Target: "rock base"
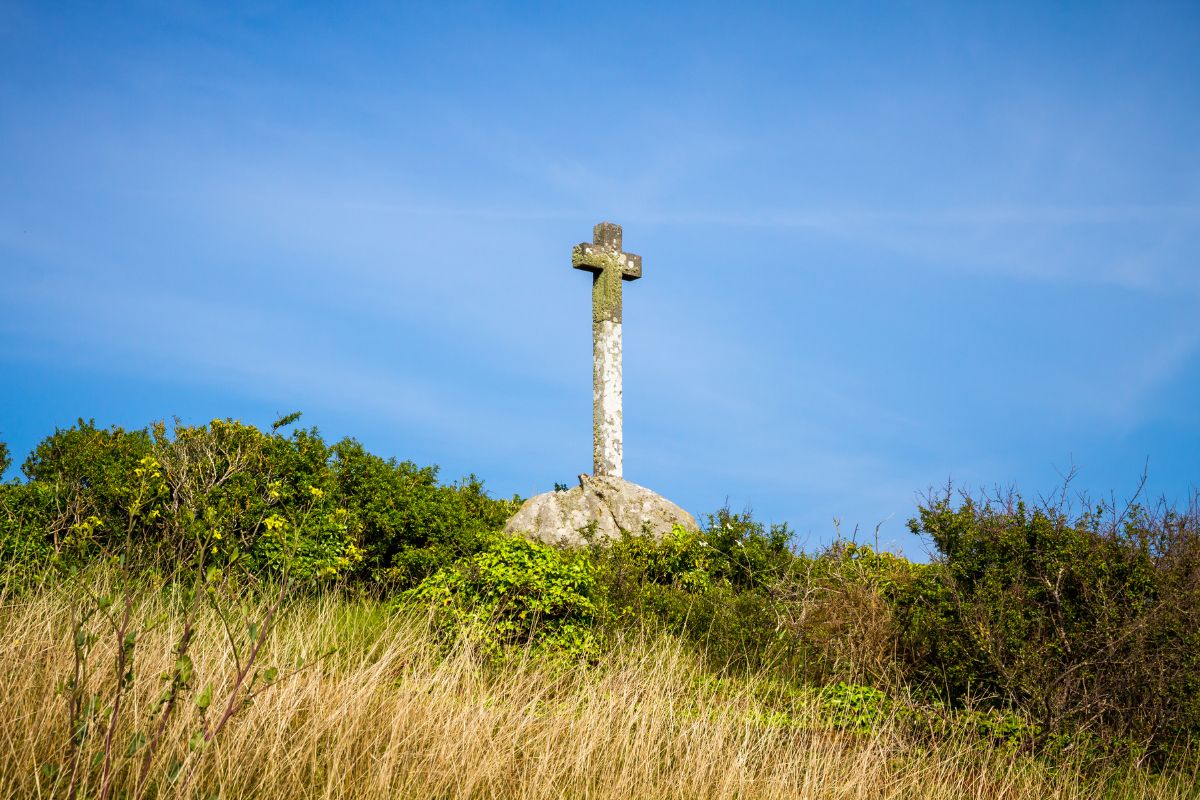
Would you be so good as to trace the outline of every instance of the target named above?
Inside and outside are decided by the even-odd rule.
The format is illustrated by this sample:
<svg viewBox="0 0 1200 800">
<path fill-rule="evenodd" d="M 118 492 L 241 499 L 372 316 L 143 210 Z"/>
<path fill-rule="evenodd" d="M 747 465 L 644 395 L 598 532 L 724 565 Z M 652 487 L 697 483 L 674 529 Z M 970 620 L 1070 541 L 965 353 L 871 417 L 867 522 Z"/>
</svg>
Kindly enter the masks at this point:
<svg viewBox="0 0 1200 800">
<path fill-rule="evenodd" d="M 688 512 L 651 490 L 617 477 L 579 475 L 580 485 L 569 490 L 544 493 L 528 499 L 504 527 L 506 533 L 522 533 L 532 538 L 554 545 L 576 546 L 585 544 L 584 532 L 595 522 L 594 540 L 601 541 L 616 539 L 625 531 L 634 534 L 644 533 L 660 538 L 678 524 L 692 530 L 698 530 L 696 522 Z"/>
</svg>

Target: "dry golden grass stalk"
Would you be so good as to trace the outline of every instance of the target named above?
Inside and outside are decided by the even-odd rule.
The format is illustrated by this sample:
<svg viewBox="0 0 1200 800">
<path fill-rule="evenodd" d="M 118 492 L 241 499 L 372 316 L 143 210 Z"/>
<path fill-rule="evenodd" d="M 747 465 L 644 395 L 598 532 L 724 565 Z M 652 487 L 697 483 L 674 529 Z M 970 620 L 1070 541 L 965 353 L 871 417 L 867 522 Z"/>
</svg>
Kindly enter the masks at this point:
<svg viewBox="0 0 1200 800">
<path fill-rule="evenodd" d="M 1106 791 L 1067 764 L 1051 770 L 964 739 L 929 748 L 907 739 L 888 726 L 867 735 L 829 730 L 803 700 L 767 707 L 749 680 L 714 681 L 696 657 L 666 637 L 629 641 L 613 647 L 599 664 L 579 665 L 516 657 L 500 665 L 481 659 L 466 642 L 440 649 L 421 620 L 390 613 L 379 603 L 331 598 L 304 600 L 287 609 L 261 664 L 280 667 L 280 679 L 237 715 L 206 748 L 188 750 L 199 721 L 194 696 L 211 680 L 218 696 L 236 672 L 212 611 L 200 611 L 191 652 L 196 667 L 191 693 L 165 731 L 145 785 L 135 786 L 141 753 L 124 756 L 129 741 L 150 727 L 163 673 L 171 671 L 180 620 L 167 593 L 145 591 L 137 599 L 138 619 L 164 621 L 139 639 L 127 713 L 114 738 L 121 748 L 114 770 L 116 796 L 248 798 L 947 798 L 1027 798 L 1186 797 L 1186 787 L 1133 774 Z M 57 690 L 71 674 L 70 596 L 60 588 L 5 601 L 0 611 L 0 797 L 47 798 L 69 796 L 70 734 L 65 700 Z M 77 797 L 97 796 L 101 771 L 93 762 L 99 744 L 88 737 L 81 750 Z M 113 643 L 100 640 L 93 655 L 93 687 L 103 695 L 113 690 Z M 309 667 L 293 671 L 297 659 L 308 659 Z M 312 662 L 333 646 L 337 653 Z"/>
</svg>

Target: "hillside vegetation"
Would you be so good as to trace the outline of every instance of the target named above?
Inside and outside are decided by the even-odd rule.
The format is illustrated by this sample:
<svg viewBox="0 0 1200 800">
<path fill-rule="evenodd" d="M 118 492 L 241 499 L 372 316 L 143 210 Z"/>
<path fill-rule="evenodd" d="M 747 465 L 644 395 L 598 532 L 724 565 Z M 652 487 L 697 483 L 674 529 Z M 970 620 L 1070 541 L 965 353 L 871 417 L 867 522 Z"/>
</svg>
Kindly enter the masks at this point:
<svg viewBox="0 0 1200 800">
<path fill-rule="evenodd" d="M 24 479 L 0 485 L 0 686 L 0 795 L 44 797 L 975 797 L 1186 797 L 1198 794 L 1196 746 L 1200 741 L 1200 510 L 1058 501 L 1026 504 L 1016 493 L 990 499 L 943 493 L 923 501 L 909 525 L 937 550 L 925 565 L 843 539 L 817 554 L 795 551 L 786 525 L 765 527 L 746 515 L 718 509 L 697 534 L 678 529 L 659 542 L 633 532 L 612 544 L 563 551 L 498 532 L 519 501 L 491 499 L 478 479 L 439 484 L 436 468 L 374 457 L 353 439 L 328 444 L 315 429 L 294 429 L 295 414 L 264 430 L 230 421 L 129 431 L 84 422 L 46 437 L 20 466 Z"/>
</svg>

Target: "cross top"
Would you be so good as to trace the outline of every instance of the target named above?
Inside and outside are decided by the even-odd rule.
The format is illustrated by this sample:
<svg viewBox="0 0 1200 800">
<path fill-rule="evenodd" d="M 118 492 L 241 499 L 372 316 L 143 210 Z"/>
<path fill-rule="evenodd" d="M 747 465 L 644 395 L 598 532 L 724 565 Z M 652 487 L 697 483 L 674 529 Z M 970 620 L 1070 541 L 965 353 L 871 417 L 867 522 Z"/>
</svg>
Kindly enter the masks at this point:
<svg viewBox="0 0 1200 800">
<path fill-rule="evenodd" d="M 594 226 L 592 243 L 580 243 L 572 249 L 572 267 L 593 273 L 593 322 L 605 320 L 621 323 L 621 280 L 632 281 L 642 277 L 642 260 L 640 255 L 623 252 L 622 247 L 622 229 L 620 225 L 608 222 L 602 222 Z"/>
<path fill-rule="evenodd" d="M 601 222 L 594 226 L 593 235 L 593 244 L 600 246 L 616 251 L 620 251 L 622 246 L 622 230 L 621 226 L 614 223 L 606 222 Z"/>
</svg>

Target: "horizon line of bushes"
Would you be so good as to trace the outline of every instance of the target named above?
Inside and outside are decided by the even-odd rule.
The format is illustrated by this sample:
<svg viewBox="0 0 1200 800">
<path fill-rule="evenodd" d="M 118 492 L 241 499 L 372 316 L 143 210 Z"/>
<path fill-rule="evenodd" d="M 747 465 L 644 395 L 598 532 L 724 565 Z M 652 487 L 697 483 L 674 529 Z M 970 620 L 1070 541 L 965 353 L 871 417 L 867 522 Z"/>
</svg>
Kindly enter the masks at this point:
<svg viewBox="0 0 1200 800">
<path fill-rule="evenodd" d="M 1031 747 L 1086 745 L 1160 765 L 1200 744 L 1200 507 L 1086 505 L 1074 513 L 1065 501 L 1028 505 L 1014 492 L 992 499 L 945 491 L 925 498 L 908 527 L 936 547 L 935 560 L 925 565 L 845 539 L 811 555 L 794 549 L 787 525 L 764 526 L 749 515 L 718 509 L 696 533 L 678 528 L 660 541 L 633 530 L 617 541 L 564 550 L 499 532 L 521 500 L 491 498 L 477 476 L 442 485 L 436 467 L 377 457 L 352 438 L 328 444 L 315 428 L 295 428 L 296 413 L 263 430 L 231 420 L 126 430 L 83 421 L 45 437 L 20 465 L 24 480 L 0 483 L 0 593 L 14 593 L 47 580 L 66 580 L 106 560 L 130 572 L 172 580 L 184 567 L 246 576 L 247 583 L 283 579 L 296 591 L 349 591 L 372 594 L 399 604 L 426 604 L 449 637 L 468 629 L 499 651 L 516 645 L 576 659 L 589 659 L 614 635 L 638 627 L 662 628 L 695 644 L 718 672 L 757 672 L 793 689 L 838 687 L 853 719 L 873 719 L 895 696 L 975 715 L 1001 738 Z M 10 464 L 7 449 L 0 443 L 0 473 Z"/>
</svg>

